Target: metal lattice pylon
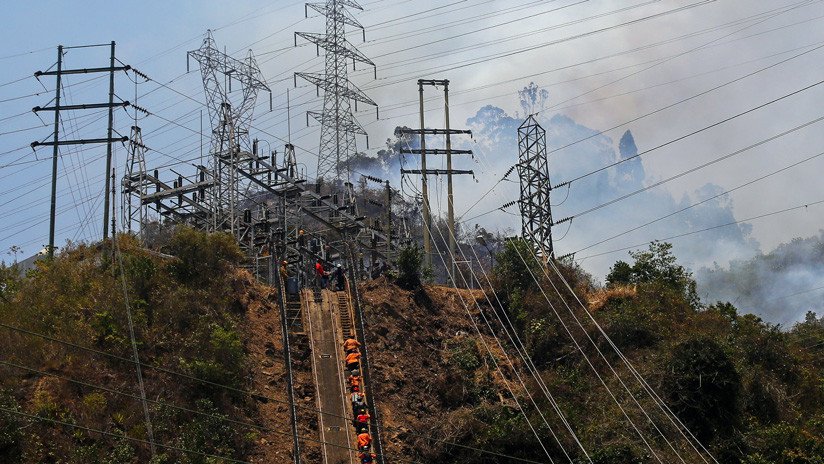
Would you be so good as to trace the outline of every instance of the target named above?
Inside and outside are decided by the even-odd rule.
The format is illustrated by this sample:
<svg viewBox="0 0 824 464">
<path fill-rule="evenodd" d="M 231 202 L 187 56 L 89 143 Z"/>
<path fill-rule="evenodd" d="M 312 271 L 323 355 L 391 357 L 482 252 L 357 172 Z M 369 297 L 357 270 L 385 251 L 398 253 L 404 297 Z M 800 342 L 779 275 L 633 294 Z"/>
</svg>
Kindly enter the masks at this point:
<svg viewBox="0 0 824 464">
<path fill-rule="evenodd" d="M 300 77 L 324 90 L 324 101 L 322 113 L 311 111 L 307 114 L 321 123 L 321 130 L 317 177 L 328 179 L 349 180 L 349 159 L 356 154 L 355 135 L 368 135 L 352 114 L 353 101 L 356 112 L 358 102 L 376 106 L 378 105 L 348 79 L 348 63 L 351 59 L 354 69 L 357 61 L 375 67 L 374 63 L 354 47 L 346 38 L 345 30 L 347 26 L 363 30 L 363 26 L 348 12 L 347 7 L 361 10 L 363 9 L 355 0 L 326 0 L 325 3 L 307 3 L 305 9 L 313 9 L 326 17 L 326 34 L 296 32 L 297 35 L 315 44 L 319 54 L 320 47 L 325 50 L 325 74 L 307 73 L 296 73 L 295 77 Z"/>
<path fill-rule="evenodd" d="M 187 56 L 196 60 L 200 66 L 212 132 L 211 139 L 209 169 L 216 183 L 209 191 L 209 205 L 212 216 L 209 226 L 215 230 L 229 230 L 237 234 L 240 228 L 239 204 L 242 196 L 248 192 L 248 183 L 236 171 L 241 153 L 251 152 L 250 130 L 256 101 L 259 91 L 271 92 L 251 51 L 244 60 L 234 58 L 219 50 L 209 30 L 200 48 L 189 52 Z M 233 90 L 232 82 L 241 84 Z"/>
<path fill-rule="evenodd" d="M 518 202 L 522 219 L 522 236 L 533 245 L 537 253 L 545 259 L 554 258 L 554 253 L 551 230 L 553 223 L 550 202 L 550 195 L 551 187 L 548 167 L 545 130 L 531 114 L 518 128 L 519 154 L 519 160 L 517 167 L 520 180 L 520 197 Z"/>
<path fill-rule="evenodd" d="M 146 178 L 146 169 L 145 154 L 147 149 L 143 142 L 141 128 L 137 126 L 132 126 L 130 135 L 126 165 L 126 169 L 121 186 L 123 223 L 126 230 L 130 233 L 135 222 L 142 235 L 147 216 L 147 210 L 143 203 L 143 198 L 149 191 L 150 184 Z"/>
</svg>

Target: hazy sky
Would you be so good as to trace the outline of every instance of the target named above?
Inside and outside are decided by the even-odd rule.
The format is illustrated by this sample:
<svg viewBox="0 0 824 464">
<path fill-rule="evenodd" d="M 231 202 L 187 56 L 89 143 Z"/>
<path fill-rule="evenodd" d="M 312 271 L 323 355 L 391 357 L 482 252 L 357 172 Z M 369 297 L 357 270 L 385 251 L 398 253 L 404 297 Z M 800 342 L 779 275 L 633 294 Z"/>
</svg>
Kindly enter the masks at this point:
<svg viewBox="0 0 824 464">
<path fill-rule="evenodd" d="M 369 133 L 373 153 L 398 125 L 417 126 L 417 78 L 449 78 L 452 127 L 460 127 L 482 107 L 491 104 L 523 117 L 516 91 L 533 81 L 550 92 L 544 115 L 562 114 L 591 129 L 604 130 L 775 63 L 788 61 L 659 113 L 607 132 L 616 150 L 620 135 L 630 128 L 641 152 L 823 80 L 824 54 L 823 6 L 821 1 L 691 0 L 552 1 L 504 0 L 379 0 L 362 2 L 366 11 L 353 13 L 366 28 L 366 44 L 358 32 L 348 38 L 377 64 L 377 81 L 370 70 L 360 69 L 350 77 L 381 106 L 381 121 L 376 121 L 374 111 L 361 108 L 357 116 Z M 240 57 L 251 47 L 272 90 L 274 110 L 270 112 L 268 96 L 261 94 L 253 126 L 283 139 L 287 138 L 286 91 L 291 88 L 291 127 L 300 162 L 314 170 L 319 132 L 315 125 L 306 129 L 305 111 L 321 106 L 314 89 L 299 81 L 293 89 L 293 71 L 322 71 L 323 60 L 301 39 L 294 48 L 294 31 L 323 32 L 323 19 L 313 14 L 305 20 L 303 3 L 250 1 L 30 1 L 3 1 L 4 24 L 0 36 L 0 251 L 19 244 L 27 257 L 47 242 L 49 149 L 32 152 L 29 142 L 48 138 L 52 130 L 28 110 L 47 103 L 53 97 L 53 78 L 18 80 L 53 65 L 57 47 L 117 41 L 117 57 L 178 92 L 149 83 L 138 85 L 139 105 L 159 115 L 141 119 L 150 167 L 197 159 L 200 152 L 200 102 L 204 101 L 199 71 L 186 74 L 186 50 L 197 49 L 207 28 L 213 29 L 218 44 Z M 648 183 L 674 175 L 822 116 L 824 83 L 643 156 Z M 710 182 L 728 189 L 824 150 L 822 123 L 818 123 L 659 187 L 679 199 Z M 99 238 L 104 147 L 62 150 L 57 241 Z M 736 219 L 747 218 L 801 204 L 824 200 L 821 178 L 823 156 L 732 193 Z M 817 235 L 824 212 L 822 205 L 752 221 L 752 234 L 765 251 L 793 237 Z M 459 216 L 517 159 L 517 146 L 491 160 L 479 142 L 474 167 L 479 183 L 463 178 L 455 195 Z M 67 79 L 65 103 L 106 101 L 106 79 L 74 76 Z M 101 112 L 79 112 L 64 121 L 65 131 L 77 136 L 104 136 L 106 121 Z M 593 235 L 580 220 L 558 246 L 559 254 L 588 245 L 592 237 L 625 229 L 626 223 Z M 108 49 L 73 49 L 65 55 L 65 67 L 105 66 Z M 517 184 L 504 182 L 466 216 L 484 212 L 516 198 Z M 596 253 L 657 238 L 639 231 L 593 248 Z M 475 221 L 492 228 L 516 226 L 516 218 L 500 212 Z M 442 124 L 442 102 L 433 90 L 426 123 L 434 128 Z M 632 198 L 609 207 L 609 214 L 643 211 L 644 204 Z M 117 95 L 134 101 L 135 85 L 125 76 L 117 77 Z M 562 160 L 565 172 L 575 172 L 574 150 L 552 156 L 549 167 Z M 120 133 L 128 135 L 132 113 L 119 110 L 115 121 Z M 283 141 L 253 130 L 253 134 L 281 149 Z M 584 179 L 572 186 L 571 195 L 594 187 Z M 119 146 L 116 154 L 120 176 L 126 150 Z M 172 168 L 190 175 L 191 164 Z M 683 240 L 702 241 L 700 233 Z"/>
</svg>

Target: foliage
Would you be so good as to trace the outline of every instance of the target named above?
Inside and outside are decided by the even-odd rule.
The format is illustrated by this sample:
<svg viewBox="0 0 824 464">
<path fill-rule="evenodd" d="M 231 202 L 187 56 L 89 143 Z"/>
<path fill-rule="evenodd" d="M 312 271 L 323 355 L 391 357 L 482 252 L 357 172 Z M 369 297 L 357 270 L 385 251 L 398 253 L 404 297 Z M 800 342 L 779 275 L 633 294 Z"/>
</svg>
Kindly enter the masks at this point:
<svg viewBox="0 0 824 464">
<path fill-rule="evenodd" d="M 411 290 L 419 288 L 429 271 L 423 268 L 424 256 L 423 252 L 415 243 L 401 250 L 398 259 L 398 273 L 397 284 L 404 289 Z"/>
<path fill-rule="evenodd" d="M 234 329 L 222 327 L 213 323 L 208 329 L 210 333 L 208 334 L 209 344 L 201 347 L 196 357 L 190 360 L 181 359 L 182 364 L 196 377 L 214 383 L 224 385 L 237 386 L 243 376 L 244 366 L 243 362 L 244 358 L 243 346 L 239 334 Z"/>
<path fill-rule="evenodd" d="M 221 413 L 210 400 L 203 399 L 196 402 L 196 409 L 203 414 L 197 415 L 182 427 L 177 441 L 180 448 L 220 456 L 231 456 L 235 454 L 234 442 L 236 433 L 226 420 L 229 417 Z M 188 464 L 210 464 L 214 461 L 209 458 L 191 453 L 183 453 L 178 462 Z"/>
<path fill-rule="evenodd" d="M 611 269 L 606 279 L 608 286 L 623 284 L 657 284 L 670 289 L 683 296 L 693 307 L 697 307 L 699 303 L 695 282 L 690 271 L 677 263 L 677 259 L 672 253 L 672 244 L 664 242 L 654 242 L 649 245 L 648 251 L 633 251 L 629 253 L 635 261 L 632 265 L 623 261 L 616 262 Z"/>
<path fill-rule="evenodd" d="M 101 464 L 120 464 L 133 462 L 136 457 L 135 449 L 128 440 L 123 439 L 117 442 L 108 455 L 101 460 Z"/>
<path fill-rule="evenodd" d="M 803 428 L 785 423 L 780 423 L 767 428 L 758 430 L 751 437 L 752 444 L 755 449 L 744 459 L 743 464 L 824 464 L 824 437 L 821 433 L 824 429 L 818 427 L 817 433 L 813 433 Z M 811 423 L 810 429 L 816 430 L 815 426 Z"/>
<path fill-rule="evenodd" d="M 643 464 L 646 462 L 635 453 L 631 447 L 627 445 L 611 445 L 597 450 L 591 454 L 591 464 Z"/>
<path fill-rule="evenodd" d="M 233 239 L 225 234 L 207 234 L 178 226 L 164 239 L 162 251 L 174 258 L 146 252 L 133 236 L 118 236 L 123 265 L 106 258 L 110 251 L 99 245 L 66 246 L 54 260 L 39 261 L 37 269 L 22 278 L 5 268 L 0 273 L 4 298 L 0 298 L 0 323 L 84 347 L 94 348 L 130 359 L 132 354 L 121 277 L 123 272 L 141 358 L 152 364 L 180 370 L 210 381 L 248 390 L 249 375 L 242 328 L 246 308 L 253 300 L 250 277 L 232 267 L 242 257 Z M 0 366 L 0 392 L 0 409 L 19 409 L 13 399 L 18 398 L 26 413 L 143 439 L 147 436 L 139 401 L 74 386 L 58 377 L 34 375 L 21 370 Z M 59 426 L 43 420 L 23 421 L 6 413 L 0 413 L 0 462 L 128 463 L 149 461 L 147 448 L 132 442 Z M 37 369 L 121 390 L 135 381 L 132 365 L 23 332 L 3 329 L 0 359 Z M 223 388 L 205 386 L 203 382 L 165 375 L 152 375 L 146 383 L 147 396 L 196 410 L 201 399 L 209 399 L 207 411 L 235 420 L 251 422 L 249 402 Z M 189 413 L 178 412 L 168 424 L 160 424 L 159 413 L 153 412 L 159 441 L 179 446 L 178 439 L 222 455 L 244 458 L 243 441 L 217 424 L 225 420 L 203 421 Z M 190 458 L 167 451 L 153 462 L 183 462 Z"/>
<path fill-rule="evenodd" d="M 5 462 L 15 462 L 19 459 L 21 454 L 22 428 L 22 422 L 21 417 L 13 412 L 20 412 L 20 407 L 15 398 L 8 391 L 0 391 L 0 406 L 3 410 L 0 413 L 0 461 Z"/>
<path fill-rule="evenodd" d="M 226 269 L 226 265 L 239 263 L 243 256 L 240 249 L 232 236 L 225 233 L 217 233 L 205 234 L 190 228 L 181 226 L 176 229 L 168 246 L 168 251 L 178 259 L 172 267 L 173 274 L 184 283 L 197 284 L 205 284 L 209 281 L 220 277 Z"/>
<path fill-rule="evenodd" d="M 117 321 L 109 311 L 101 311 L 95 313 L 91 321 L 91 325 L 95 332 L 96 336 L 96 343 L 99 345 L 112 345 L 117 346 L 126 343 L 125 339 Z"/>
<path fill-rule="evenodd" d="M 541 275 L 540 266 L 535 258 L 534 250 L 528 242 L 519 238 L 507 240 L 501 251 L 495 256 L 495 266 L 493 270 L 493 286 L 510 299 L 514 295 L 521 294 L 535 287 L 535 276 Z"/>
<path fill-rule="evenodd" d="M 465 338 L 449 350 L 449 363 L 453 366 L 467 372 L 473 372 L 481 366 L 481 358 L 474 340 L 469 338 Z"/>
<path fill-rule="evenodd" d="M 670 407 L 701 440 L 706 440 L 718 434 L 729 433 L 736 422 L 741 385 L 740 377 L 732 362 L 719 344 L 713 340 L 704 338 L 686 340 L 675 347 L 669 362 L 669 371 L 665 381 L 665 388 L 668 394 Z"/>
<path fill-rule="evenodd" d="M 8 302 L 14 295 L 18 288 L 20 283 L 20 279 L 17 266 L 16 265 L 6 266 L 5 263 L 0 263 L 0 302 Z"/>
</svg>

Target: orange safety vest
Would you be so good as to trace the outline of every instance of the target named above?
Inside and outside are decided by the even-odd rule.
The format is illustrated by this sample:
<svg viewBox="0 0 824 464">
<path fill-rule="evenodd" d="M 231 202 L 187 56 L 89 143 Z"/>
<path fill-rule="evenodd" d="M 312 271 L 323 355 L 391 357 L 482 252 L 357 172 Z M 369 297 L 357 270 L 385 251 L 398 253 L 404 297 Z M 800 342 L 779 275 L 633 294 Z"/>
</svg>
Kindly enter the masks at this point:
<svg viewBox="0 0 824 464">
<path fill-rule="evenodd" d="M 370 445 L 372 440 L 370 435 L 367 433 L 362 433 L 357 436 L 357 441 L 359 449 L 360 448 Z"/>
<path fill-rule="evenodd" d="M 360 377 L 358 376 L 349 376 L 348 381 L 349 379 L 350 385 L 350 386 L 355 387 L 355 386 L 359 387 L 360 385 Z"/>
<path fill-rule="evenodd" d="M 350 338 L 345 341 L 343 346 L 345 351 L 348 351 L 356 349 L 361 345 L 356 339 Z"/>
<path fill-rule="evenodd" d="M 349 353 L 346 357 L 346 363 L 349 364 L 359 362 L 359 358 L 361 357 L 361 354 L 357 352 L 353 353 Z"/>
</svg>

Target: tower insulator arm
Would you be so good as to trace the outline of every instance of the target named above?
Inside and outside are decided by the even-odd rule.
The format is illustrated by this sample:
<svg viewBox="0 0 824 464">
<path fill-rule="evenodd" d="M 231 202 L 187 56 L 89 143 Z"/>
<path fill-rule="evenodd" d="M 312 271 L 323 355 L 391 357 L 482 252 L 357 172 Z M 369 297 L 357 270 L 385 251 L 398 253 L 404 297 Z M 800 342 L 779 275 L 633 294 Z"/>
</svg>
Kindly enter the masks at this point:
<svg viewBox="0 0 824 464">
<path fill-rule="evenodd" d="M 307 3 L 306 6 L 316 11 L 322 15 L 328 17 L 332 17 L 333 14 L 336 20 L 353 27 L 363 29 L 363 27 L 357 20 L 344 10 L 339 10 L 339 12 L 330 11 L 326 3 Z M 344 1 L 339 3 L 345 3 Z"/>
<path fill-rule="evenodd" d="M 358 50 L 349 42 L 345 40 L 341 44 L 331 40 L 324 34 L 301 32 L 296 32 L 295 35 L 303 38 L 328 52 L 340 55 L 346 58 L 357 62 L 361 62 L 373 67 L 376 65 L 372 61 Z"/>
<path fill-rule="evenodd" d="M 310 73 L 296 73 L 295 75 L 315 85 L 320 88 L 323 88 L 325 92 L 338 93 L 343 97 L 362 102 L 370 105 L 377 106 L 377 103 L 375 102 L 359 89 L 349 82 L 347 81 L 348 86 L 341 85 L 324 78 L 318 74 Z"/>
</svg>

